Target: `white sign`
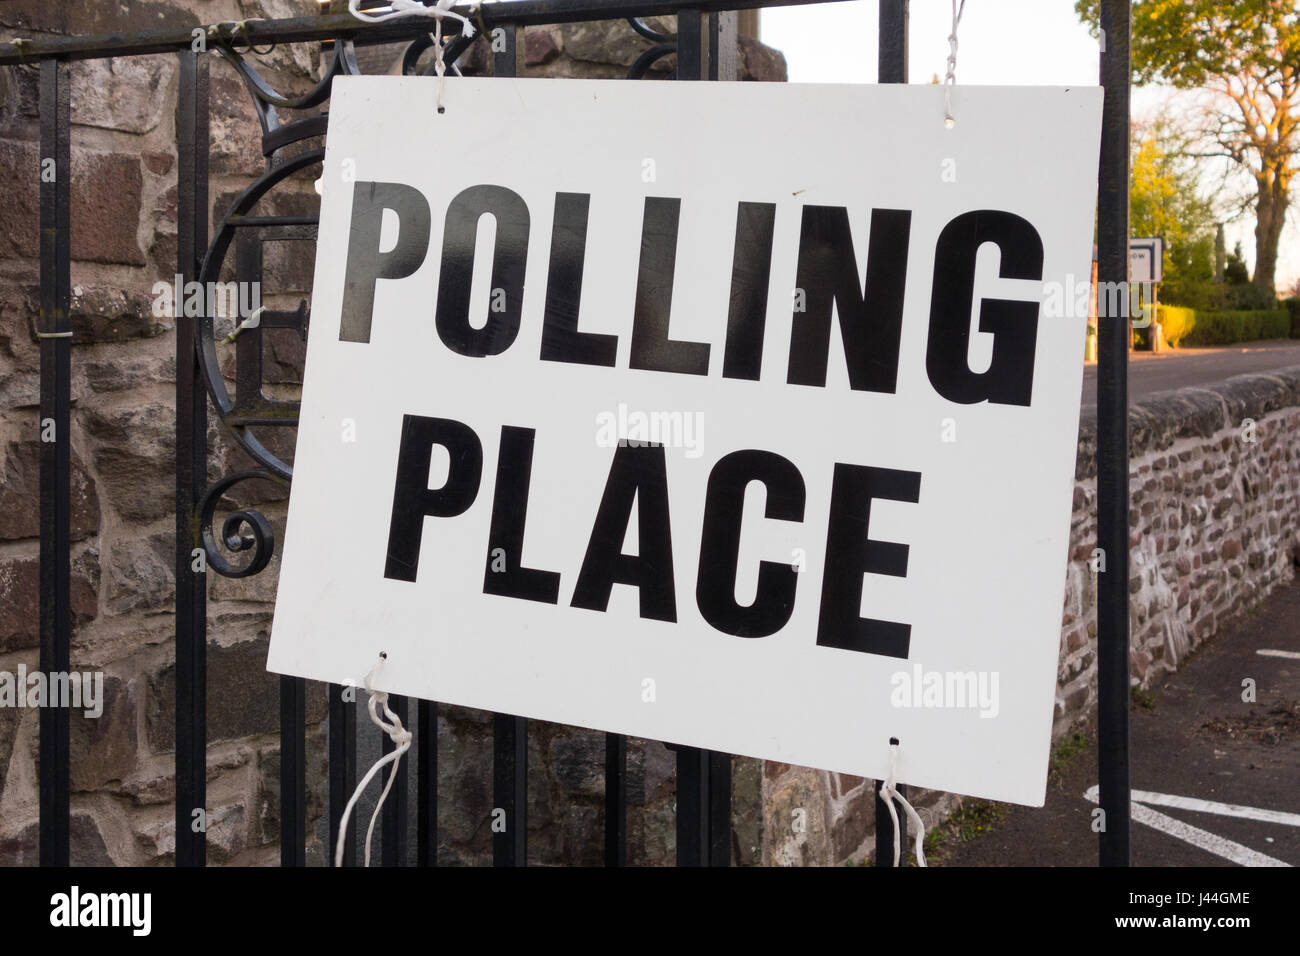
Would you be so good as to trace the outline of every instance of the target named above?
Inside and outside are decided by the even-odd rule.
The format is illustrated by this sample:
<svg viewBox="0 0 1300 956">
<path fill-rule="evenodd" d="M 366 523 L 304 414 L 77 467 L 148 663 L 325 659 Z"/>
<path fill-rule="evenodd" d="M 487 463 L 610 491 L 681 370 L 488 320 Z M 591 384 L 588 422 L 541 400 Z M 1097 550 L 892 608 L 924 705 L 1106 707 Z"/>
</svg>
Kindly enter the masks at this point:
<svg viewBox="0 0 1300 956">
<path fill-rule="evenodd" d="M 1140 283 L 1160 282 L 1163 278 L 1163 261 L 1164 241 L 1162 237 L 1151 237 L 1147 238 L 1131 238 L 1129 246 L 1129 282 Z"/>
<path fill-rule="evenodd" d="M 890 737 L 900 739 L 900 782 L 1041 805 L 1050 745 L 1087 316 L 1052 317 L 1040 307 L 1048 290 L 1089 274 L 1100 124 L 1100 89 L 966 88 L 955 91 L 956 129 L 945 129 L 941 88 L 448 78 L 442 115 L 432 79 L 363 77 L 337 80 L 332 101 L 306 374 L 269 669 L 324 681 L 359 682 L 384 650 L 375 685 L 389 692 L 877 778 L 887 775 Z"/>
</svg>

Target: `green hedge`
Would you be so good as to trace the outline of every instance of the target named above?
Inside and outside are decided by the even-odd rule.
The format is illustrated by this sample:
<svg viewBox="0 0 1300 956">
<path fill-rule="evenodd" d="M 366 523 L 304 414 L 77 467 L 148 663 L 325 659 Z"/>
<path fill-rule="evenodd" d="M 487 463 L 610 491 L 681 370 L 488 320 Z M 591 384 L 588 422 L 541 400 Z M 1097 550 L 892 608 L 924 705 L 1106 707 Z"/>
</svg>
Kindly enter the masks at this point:
<svg viewBox="0 0 1300 956">
<path fill-rule="evenodd" d="M 1282 303 L 1288 310 L 1290 314 L 1290 338 L 1300 338 L 1300 296 L 1296 296 L 1288 299 Z"/>
<path fill-rule="evenodd" d="M 1286 338 L 1292 334 L 1293 326 L 1292 313 L 1286 309 L 1251 311 L 1230 311 L 1212 312 L 1160 305 L 1158 319 L 1162 328 L 1165 341 L 1171 345 L 1194 346 L 1210 346 L 1265 339 Z"/>
</svg>

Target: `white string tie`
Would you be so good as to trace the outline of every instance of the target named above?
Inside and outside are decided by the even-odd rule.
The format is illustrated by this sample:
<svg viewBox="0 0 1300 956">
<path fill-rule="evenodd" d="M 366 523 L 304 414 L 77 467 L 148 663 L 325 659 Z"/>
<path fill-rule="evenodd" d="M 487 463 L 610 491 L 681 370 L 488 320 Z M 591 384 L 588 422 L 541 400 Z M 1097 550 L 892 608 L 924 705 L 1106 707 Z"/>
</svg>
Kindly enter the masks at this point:
<svg viewBox="0 0 1300 956">
<path fill-rule="evenodd" d="M 440 14 L 435 13 L 437 29 L 433 37 L 433 42 L 435 58 L 435 71 L 438 78 L 437 105 L 437 110 L 440 115 L 445 112 L 444 94 L 445 90 L 445 70 L 444 53 L 442 37 L 442 18 Z M 437 12 L 444 4 L 448 6 L 455 0 L 438 0 L 438 5 L 433 8 Z"/>
<path fill-rule="evenodd" d="M 945 126 L 950 129 L 956 125 L 952 110 L 952 89 L 955 84 L 955 71 L 958 48 L 958 40 L 957 35 L 959 22 L 964 11 L 965 0 L 960 0 L 960 7 L 957 0 L 952 0 L 952 25 L 950 34 L 948 38 L 949 48 L 949 54 L 947 60 L 947 70 L 944 82 Z"/>
<path fill-rule="evenodd" d="M 353 16 L 364 21 L 377 23 L 408 16 L 431 16 L 440 22 L 442 18 L 449 17 L 460 21 L 472 29 L 473 25 L 468 18 L 450 9 L 457 0 L 439 0 L 433 5 L 427 5 L 417 0 L 389 0 L 389 8 L 387 12 L 380 8 L 363 11 L 359 9 L 360 0 L 349 0 L 348 9 Z"/>
<path fill-rule="evenodd" d="M 893 853 L 893 867 L 899 867 L 901 837 L 899 820 L 893 801 L 898 801 L 906 812 L 908 820 L 916 829 L 915 851 L 919 867 L 926 867 L 923 846 L 925 827 L 919 815 L 897 788 L 896 781 L 896 761 L 898 745 L 895 739 L 891 738 L 890 745 L 890 767 L 888 777 L 878 793 L 888 810 L 894 828 Z"/>
<path fill-rule="evenodd" d="M 224 344 L 234 342 L 241 333 L 248 329 L 260 327 L 260 318 L 263 312 L 267 311 L 267 306 L 261 306 L 250 314 L 228 335 L 223 340 Z"/>
<path fill-rule="evenodd" d="M 389 763 L 394 764 L 391 773 L 375 807 L 366 835 L 363 865 L 369 868 L 373 833 L 376 821 L 397 775 L 399 762 L 412 745 L 413 735 L 403 727 L 399 717 L 388 706 L 388 693 L 373 690 L 372 677 L 386 660 L 387 654 L 381 651 L 378 661 L 364 679 L 365 690 L 369 694 L 368 709 L 372 722 L 386 733 L 395 746 L 394 750 L 380 758 L 361 779 L 346 806 L 340 821 L 335 857 L 335 867 L 341 867 L 344 853 L 348 822 L 352 811 L 360 796 L 373 778 Z M 383 718 L 378 712 L 382 708 Z"/>
<path fill-rule="evenodd" d="M 446 70 L 442 38 L 442 20 L 450 17 L 463 23 L 463 35 L 472 39 L 476 34 L 475 26 L 469 18 L 450 9 L 457 0 L 437 0 L 433 5 L 427 5 L 417 0 L 390 0 L 388 13 L 377 10 L 360 11 L 359 6 L 360 0 L 349 0 L 349 12 L 359 20 L 377 23 L 406 16 L 424 16 L 433 18 L 436 23 L 436 32 L 432 34 L 435 62 L 435 71 L 438 78 L 437 108 L 439 113 L 445 112 L 445 74 Z M 471 13 L 477 13 L 480 4 L 475 4 L 471 9 Z"/>
</svg>

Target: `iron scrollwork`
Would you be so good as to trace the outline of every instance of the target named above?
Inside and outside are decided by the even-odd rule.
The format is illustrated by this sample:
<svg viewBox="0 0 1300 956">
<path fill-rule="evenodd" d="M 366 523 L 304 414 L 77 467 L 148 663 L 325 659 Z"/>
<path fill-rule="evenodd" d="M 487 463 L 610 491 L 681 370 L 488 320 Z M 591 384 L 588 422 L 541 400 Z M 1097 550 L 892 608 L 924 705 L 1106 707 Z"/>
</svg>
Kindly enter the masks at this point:
<svg viewBox="0 0 1300 956">
<path fill-rule="evenodd" d="M 270 399 L 261 392 L 260 355 L 262 327 L 294 327 L 304 336 L 309 312 L 304 301 L 296 311 L 284 313 L 263 310 L 261 325 L 240 334 L 250 336 L 237 347 L 237 362 L 246 361 L 246 348 L 257 349 L 256 380 L 251 382 L 241 368 L 236 371 L 236 393 L 232 398 L 221 369 L 214 326 L 215 317 L 206 310 L 198 319 L 197 354 L 207 392 L 227 431 L 260 468 L 229 474 L 207 487 L 197 510 L 199 536 L 207 566 L 224 576 L 234 578 L 252 577 L 266 568 L 275 553 L 275 532 L 268 518 L 254 507 L 238 508 L 223 519 L 219 537 L 213 528 L 220 499 L 235 485 L 256 478 L 286 485 L 293 470 L 254 435 L 253 426 L 297 426 L 297 402 Z M 326 102 L 335 76 L 359 73 L 351 42 L 336 42 L 325 75 L 310 91 L 298 96 L 284 96 L 272 87 L 231 43 L 219 45 L 215 51 L 235 69 L 251 97 L 262 132 L 262 148 L 267 168 L 234 201 L 217 226 L 196 278 L 204 289 L 219 280 L 230 248 L 241 229 L 262 230 L 255 216 L 250 215 L 258 202 L 284 180 L 323 161 L 324 150 L 318 147 L 284 159 L 284 148 L 325 133 L 324 115 L 282 124 L 278 110 L 304 110 Z M 314 237 L 318 216 L 261 218 L 284 231 L 287 218 L 302 237 Z M 244 562 L 232 560 L 226 555 L 247 555 Z"/>
<path fill-rule="evenodd" d="M 240 578 L 255 575 L 264 569 L 274 555 L 275 545 L 274 531 L 268 519 L 260 512 L 252 508 L 237 509 L 227 516 L 222 524 L 220 545 L 232 553 L 251 552 L 251 559 L 247 564 L 237 565 L 227 560 L 223 554 L 213 531 L 213 525 L 216 509 L 220 500 L 231 487 L 245 480 L 254 479 L 278 480 L 275 476 L 264 470 L 253 470 L 231 474 L 221 479 L 207 489 L 199 507 L 199 530 L 207 565 L 225 577 Z"/>
<path fill-rule="evenodd" d="M 228 389 L 218 353 L 213 314 L 198 317 L 197 353 L 207 392 L 226 430 L 259 467 L 223 477 L 206 490 L 198 512 L 200 533 L 208 565 L 226 577 L 247 577 L 263 571 L 275 553 L 275 533 L 268 519 L 254 508 L 239 508 L 224 519 L 219 539 L 212 529 L 219 500 L 233 485 L 255 478 L 286 484 L 292 479 L 292 467 L 268 448 L 253 432 L 256 427 L 297 427 L 299 403 L 263 394 L 259 358 L 251 375 L 243 374 L 240 365 L 249 355 L 260 356 L 262 327 L 294 328 L 305 338 L 309 314 L 306 301 L 291 312 L 263 311 L 260 327 L 250 328 L 237 353 L 235 395 Z M 219 281 L 230 250 L 243 230 L 279 229 L 281 238 L 315 238 L 320 216 L 254 216 L 256 204 L 285 180 L 323 162 L 323 146 L 286 156 L 286 147 L 325 135 L 325 113 L 282 123 L 280 111 L 310 109 L 327 103 L 335 77 L 361 74 L 352 40 L 336 40 L 324 47 L 331 54 L 323 76 L 310 90 L 298 96 L 281 95 L 249 61 L 245 54 L 269 52 L 254 49 L 239 24 L 229 24 L 226 37 L 217 28 L 215 51 L 234 68 L 251 98 L 261 129 L 266 168 L 235 200 L 218 223 L 197 277 L 203 289 Z M 642 78 L 656 61 L 677 51 L 676 37 L 661 33 L 639 18 L 628 18 L 634 31 L 656 44 L 643 52 L 630 69 L 629 78 Z M 403 75 L 431 74 L 433 63 L 420 68 L 420 59 L 435 41 L 434 34 L 424 34 L 408 43 L 400 62 Z M 455 63 L 486 30 L 480 16 L 480 30 L 467 36 L 454 27 L 445 38 L 444 60 L 452 71 L 459 72 Z M 236 565 L 224 556 L 222 551 L 250 554 L 251 561 Z M 235 48 L 242 37 L 245 49 Z"/>
<path fill-rule="evenodd" d="M 636 33 L 655 44 L 643 52 L 632 65 L 628 71 L 627 78 L 632 80 L 643 79 L 653 64 L 664 57 L 676 53 L 677 45 L 675 37 L 658 32 L 643 19 L 636 17 L 630 17 L 626 20 Z M 675 79 L 675 72 L 669 77 Z"/>
<path fill-rule="evenodd" d="M 268 168 L 237 197 L 218 224 L 202 262 L 198 279 L 203 288 L 219 281 L 234 239 L 242 229 L 278 228 L 299 230 L 286 238 L 304 238 L 307 229 L 314 240 L 319 215 L 286 217 L 252 215 L 256 205 L 284 180 L 324 161 L 324 148 L 314 148 L 286 158 L 284 148 L 325 134 L 325 114 L 282 123 L 278 110 L 301 110 L 323 105 L 330 96 L 333 80 L 340 75 L 360 75 L 354 44 L 351 40 L 330 43 L 330 59 L 323 77 L 306 93 L 290 97 L 277 91 L 232 43 L 223 43 L 215 51 L 235 69 L 251 97 L 263 133 L 262 148 Z M 244 452 L 276 478 L 291 481 L 293 468 L 255 436 L 254 427 L 296 427 L 299 403 L 269 398 L 262 393 L 260 381 L 249 381 L 236 374 L 236 395 L 231 395 L 222 372 L 212 314 L 199 317 L 198 356 L 208 394 L 224 425 Z M 295 312 L 264 312 L 260 327 L 249 329 L 250 347 L 260 347 L 260 332 L 265 327 L 295 328 L 304 336 L 310 313 L 304 301 Z M 422 35 L 409 44 L 403 57 L 403 72 L 414 73 L 421 54 L 432 46 L 432 35 Z M 477 35 L 448 37 L 445 59 L 452 68 Z"/>
</svg>

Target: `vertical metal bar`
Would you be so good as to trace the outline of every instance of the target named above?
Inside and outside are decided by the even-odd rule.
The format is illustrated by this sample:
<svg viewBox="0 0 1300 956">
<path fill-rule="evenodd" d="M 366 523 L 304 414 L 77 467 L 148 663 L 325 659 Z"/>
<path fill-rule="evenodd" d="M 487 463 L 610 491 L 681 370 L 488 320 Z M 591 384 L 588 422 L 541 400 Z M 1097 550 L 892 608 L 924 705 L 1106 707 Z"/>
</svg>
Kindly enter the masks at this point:
<svg viewBox="0 0 1300 956">
<path fill-rule="evenodd" d="M 732 758 L 730 754 L 713 751 L 705 751 L 709 778 L 706 803 L 707 811 L 707 865 L 711 867 L 730 867 L 732 830 L 731 821 L 731 778 Z"/>
<path fill-rule="evenodd" d="M 880 0 L 878 40 L 878 82 L 883 83 L 906 83 L 908 78 L 909 34 L 909 0 Z M 892 819 L 879 794 L 884 781 L 876 781 L 874 789 L 875 839 L 875 866 L 893 866 L 894 836 Z M 907 821 L 905 816 L 900 818 L 900 837 L 903 848 L 907 845 Z M 899 785 L 898 792 L 905 795 L 905 788 Z"/>
<path fill-rule="evenodd" d="M 875 794 L 874 807 L 875 835 L 875 867 L 893 867 L 894 840 L 893 827 L 888 810 L 880 795 L 884 781 L 876 780 L 874 790 Z M 906 844 L 905 826 L 907 822 L 905 817 L 900 817 L 900 835 Z"/>
<path fill-rule="evenodd" d="M 197 330 L 195 321 L 178 316 L 176 324 L 176 538 L 175 569 L 176 591 L 176 758 L 176 865 L 203 866 L 206 860 L 205 814 L 206 782 L 206 572 L 196 571 L 193 550 L 201 547 L 197 510 L 206 485 L 206 397 L 196 350 Z M 179 53 L 180 69 L 177 110 L 178 174 L 178 270 L 187 282 L 195 280 L 207 244 L 209 120 L 207 59 L 192 51 Z"/>
<path fill-rule="evenodd" d="M 710 804 L 710 778 L 707 752 L 694 747 L 678 746 L 676 750 L 676 860 L 678 867 L 706 866 L 707 849 L 711 843 L 709 831 L 710 816 L 706 809 Z"/>
<path fill-rule="evenodd" d="M 70 450 L 70 175 L 70 85 L 68 65 L 62 61 L 44 60 L 40 68 L 39 107 L 41 137 L 41 164 L 32 174 L 40 174 L 40 282 L 41 286 L 40 345 L 40 650 L 40 669 L 47 674 L 70 671 Z M 40 756 L 39 787 L 40 818 L 39 833 L 40 862 L 44 866 L 70 865 L 70 710 L 63 707 L 43 707 L 39 715 Z"/>
<path fill-rule="evenodd" d="M 684 746 L 677 748 L 677 865 L 682 866 L 730 865 L 730 756 Z M 722 39 L 715 24 L 698 10 L 681 10 L 677 17 L 678 38 L 677 79 L 690 81 L 723 76 Z M 734 52 L 734 32 L 730 43 Z M 734 71 L 734 64 L 724 68 Z"/>
<path fill-rule="evenodd" d="M 626 866 L 627 779 L 626 772 L 626 737 L 608 732 L 605 736 L 605 794 L 604 799 L 605 821 L 605 865 L 611 867 Z"/>
<path fill-rule="evenodd" d="M 894 832 L 894 821 L 887 806 L 881 796 L 884 781 L 876 781 L 874 789 L 875 797 L 875 865 L 879 867 L 892 867 L 895 849 Z M 897 809 L 900 862 L 905 862 L 905 855 L 909 837 L 907 816 Z M 905 787 L 896 784 L 895 788 L 900 796 L 906 797 Z M 889 746 L 898 745 L 899 739 L 890 737 Z"/>
<path fill-rule="evenodd" d="M 396 770 L 397 777 L 382 810 L 382 825 L 381 858 L 383 867 L 406 866 L 408 828 L 408 796 L 409 762 L 402 760 Z M 408 697 L 390 696 L 387 704 L 404 726 L 408 726 Z M 394 750 L 396 746 L 387 734 L 382 735 L 382 753 L 386 755 Z M 393 771 L 391 765 L 382 773 L 385 780 Z"/>
<path fill-rule="evenodd" d="M 306 685 L 304 680 L 282 675 L 280 679 L 280 846 L 282 867 L 306 866 L 306 755 L 305 751 Z M 263 278 L 263 258 L 262 239 L 258 230 L 246 229 L 240 231 L 236 240 L 236 279 L 239 283 L 260 286 Z M 258 336 L 241 339 L 241 348 L 249 350 L 260 380 L 262 339 Z M 248 359 L 241 353 L 241 365 Z"/>
<path fill-rule="evenodd" d="M 493 75 L 499 77 L 515 77 L 523 74 L 525 49 L 524 38 L 524 28 L 511 24 L 503 24 L 493 28 L 489 41 L 493 50 Z M 502 42 L 497 42 L 497 30 L 503 31 Z"/>
<path fill-rule="evenodd" d="M 494 715 L 494 737 L 493 780 L 494 802 L 492 826 L 494 867 L 526 866 L 527 734 L 527 722 L 525 718 L 498 713 Z M 503 817 L 504 828 L 498 827 L 498 821 Z"/>
<path fill-rule="evenodd" d="M 330 684 L 328 710 L 328 748 L 329 826 L 330 844 L 328 850 L 329 864 L 333 865 L 343 811 L 356 785 L 356 687 Z M 345 838 L 343 865 L 348 866 L 356 865 L 356 821 L 355 816 L 350 819 Z"/>
<path fill-rule="evenodd" d="M 909 22 L 909 0 L 880 0 L 878 44 L 878 82 L 883 83 L 908 83 Z"/>
<path fill-rule="evenodd" d="M 417 865 L 421 867 L 437 866 L 437 764 L 438 756 L 437 733 L 437 703 L 421 699 L 417 704 L 417 723 L 415 735 L 418 768 L 417 779 Z"/>
<path fill-rule="evenodd" d="M 1100 801 L 1105 827 L 1099 834 L 1099 861 L 1102 866 L 1128 866 L 1130 861 L 1129 696 L 1129 483 L 1127 370 L 1129 334 L 1127 307 L 1121 316 L 1099 315 L 1097 412 L 1098 424 L 1098 544 L 1106 560 L 1105 571 L 1099 575 L 1098 626 L 1098 752 Z M 1104 98 L 1098 196 L 1098 283 L 1103 289 L 1107 283 L 1128 283 L 1130 85 L 1130 0 L 1102 0 L 1100 11 L 1101 36 L 1100 75 Z M 1099 304 L 1115 297 L 1098 295 Z"/>
<path fill-rule="evenodd" d="M 495 713 L 493 751 L 493 865 L 505 867 L 526 866 L 527 788 L 527 755 L 528 723 L 525 718 Z M 508 23 L 499 28 L 505 31 L 503 44 L 493 43 L 494 48 L 493 67 L 494 76 L 515 78 L 522 70 L 523 44 L 523 28 Z"/>
<path fill-rule="evenodd" d="M 710 48 L 705 16 L 698 10 L 680 10 L 677 16 L 677 80 L 702 80 L 708 78 L 708 65 Z"/>
<path fill-rule="evenodd" d="M 280 740 L 281 825 L 280 829 L 281 865 L 287 867 L 306 867 L 306 781 L 305 738 L 306 708 L 306 682 L 301 678 L 282 675 L 280 679 Z"/>
</svg>

